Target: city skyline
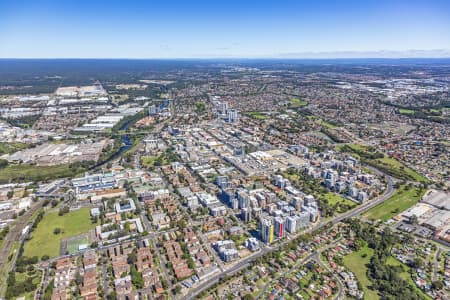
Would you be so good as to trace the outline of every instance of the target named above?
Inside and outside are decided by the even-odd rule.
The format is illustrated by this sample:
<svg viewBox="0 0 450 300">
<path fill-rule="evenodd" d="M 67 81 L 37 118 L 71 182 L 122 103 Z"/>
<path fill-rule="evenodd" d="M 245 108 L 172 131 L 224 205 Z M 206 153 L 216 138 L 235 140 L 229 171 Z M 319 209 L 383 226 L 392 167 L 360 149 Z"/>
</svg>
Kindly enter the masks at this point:
<svg viewBox="0 0 450 300">
<path fill-rule="evenodd" d="M 53 1 L 25 2 L 0 1 L 0 58 L 129 58 L 133 59 L 160 58 L 357 58 L 385 58 L 450 57 L 450 38 L 446 32 L 450 25 L 450 4 L 443 1 L 345 1 L 337 4 L 330 1 L 321 1 L 317 3 L 298 3 L 293 1 L 248 3 L 241 4 L 236 1 L 213 3 L 198 1 L 187 3 L 176 1 L 161 3 L 150 3 L 135 1 L 126 4 L 116 1 L 90 3 L 86 1 L 67 1 L 60 3 Z"/>
</svg>

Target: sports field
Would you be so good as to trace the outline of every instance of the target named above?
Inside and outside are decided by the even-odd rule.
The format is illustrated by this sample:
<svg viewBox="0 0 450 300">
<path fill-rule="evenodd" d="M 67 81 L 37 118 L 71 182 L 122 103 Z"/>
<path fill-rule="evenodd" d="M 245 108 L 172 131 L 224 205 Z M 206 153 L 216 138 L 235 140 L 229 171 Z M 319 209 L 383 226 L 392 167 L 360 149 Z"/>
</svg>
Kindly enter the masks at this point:
<svg viewBox="0 0 450 300">
<path fill-rule="evenodd" d="M 70 212 L 60 217 L 57 212 L 53 212 L 46 214 L 35 230 L 32 234 L 31 240 L 25 243 L 24 250 L 24 255 L 28 257 L 38 256 L 40 258 L 45 255 L 52 257 L 58 256 L 60 251 L 60 244 L 62 239 L 86 233 L 90 230 L 94 228 L 96 224 L 91 224 L 89 208 L 83 208 Z M 55 228 L 61 228 L 61 233 L 55 235 L 53 232 Z"/>
<path fill-rule="evenodd" d="M 78 252 L 79 250 L 79 246 L 82 245 L 88 245 L 89 243 L 88 237 L 86 236 L 81 236 L 76 238 L 68 240 L 67 243 L 67 250 L 68 254 L 72 254 Z"/>
</svg>

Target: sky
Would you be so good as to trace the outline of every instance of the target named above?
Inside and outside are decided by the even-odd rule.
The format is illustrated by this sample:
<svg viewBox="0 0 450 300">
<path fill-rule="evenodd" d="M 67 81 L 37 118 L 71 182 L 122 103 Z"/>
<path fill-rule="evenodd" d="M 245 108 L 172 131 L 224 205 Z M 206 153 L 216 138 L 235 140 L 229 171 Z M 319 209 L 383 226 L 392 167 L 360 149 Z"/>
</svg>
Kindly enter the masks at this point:
<svg viewBox="0 0 450 300">
<path fill-rule="evenodd" d="M 266 1 L 262 0 L 210 0 L 206 1 L 186 0 L 143 1 L 131 0 L 61 0 L 57 1 L 33 0 L 0 0 L 0 58 L 310 58 L 387 57 L 450 57 L 450 1 L 446 0 L 291 0 Z"/>
</svg>

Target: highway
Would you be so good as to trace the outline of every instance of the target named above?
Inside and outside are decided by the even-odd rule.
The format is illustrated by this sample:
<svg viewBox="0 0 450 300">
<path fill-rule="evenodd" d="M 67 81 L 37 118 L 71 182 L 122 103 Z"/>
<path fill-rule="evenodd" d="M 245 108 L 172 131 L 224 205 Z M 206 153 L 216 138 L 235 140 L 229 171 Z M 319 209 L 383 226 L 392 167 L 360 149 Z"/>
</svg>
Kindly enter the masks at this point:
<svg viewBox="0 0 450 300">
<path fill-rule="evenodd" d="M 232 275 L 246 268 L 255 259 L 273 251 L 278 251 L 282 245 L 291 241 L 292 240 L 287 240 L 273 247 L 266 247 L 250 256 L 240 261 L 230 268 L 222 272 L 211 277 L 209 280 L 202 283 L 188 293 L 183 299 L 188 300 L 193 299 L 203 291 L 209 288 L 225 277 Z M 371 201 L 365 203 L 352 210 L 338 216 L 331 220 L 319 222 L 319 223 L 305 231 L 298 233 L 298 235 L 316 231 L 330 224 L 336 224 L 344 220 L 357 216 L 375 206 L 385 201 L 395 193 L 394 183 L 395 183 L 394 179 L 390 176 L 386 175 L 387 181 L 387 187 L 384 193 L 377 198 Z M 315 254 L 312 252 L 311 256 Z"/>
</svg>

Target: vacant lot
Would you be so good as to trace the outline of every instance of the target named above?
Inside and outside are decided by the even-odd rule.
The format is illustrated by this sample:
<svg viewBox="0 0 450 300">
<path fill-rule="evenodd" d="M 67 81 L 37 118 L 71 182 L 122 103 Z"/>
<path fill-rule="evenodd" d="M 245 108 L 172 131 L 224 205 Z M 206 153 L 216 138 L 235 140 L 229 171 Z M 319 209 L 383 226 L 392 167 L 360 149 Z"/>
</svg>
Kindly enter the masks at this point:
<svg viewBox="0 0 450 300">
<path fill-rule="evenodd" d="M 77 173 L 77 169 L 73 169 L 69 168 L 69 165 L 43 166 L 39 166 L 24 164 L 11 164 L 4 168 L 0 168 L 0 183 L 16 182 L 37 181 L 44 181 L 53 179 L 57 178 L 68 177 L 72 176 Z"/>
<path fill-rule="evenodd" d="M 394 195 L 381 204 L 371 209 L 367 213 L 363 214 L 368 218 L 374 220 L 380 220 L 385 221 L 390 219 L 401 212 L 409 208 L 418 202 L 424 194 L 424 190 L 422 190 L 416 187 L 412 187 L 408 189 L 404 186 L 401 186 Z"/>
<path fill-rule="evenodd" d="M 83 208 L 78 210 L 70 212 L 62 216 L 58 216 L 58 212 L 53 212 L 46 214 L 33 233 L 31 240 L 26 243 L 24 249 L 24 255 L 28 257 L 38 256 L 40 258 L 45 255 L 49 255 L 51 258 L 59 255 L 61 239 L 85 233 L 94 228 L 96 224 L 92 224 L 88 208 Z M 55 235 L 53 232 L 55 228 L 61 228 L 61 233 Z"/>
<path fill-rule="evenodd" d="M 373 249 L 369 248 L 366 246 L 359 250 L 348 255 L 344 257 L 343 261 L 345 266 L 354 273 L 358 281 L 361 285 L 364 292 L 364 299 L 368 300 L 379 299 L 379 297 L 376 291 L 370 289 L 371 283 L 367 275 L 367 264 L 369 264 L 370 260 L 374 253 Z"/>
</svg>

